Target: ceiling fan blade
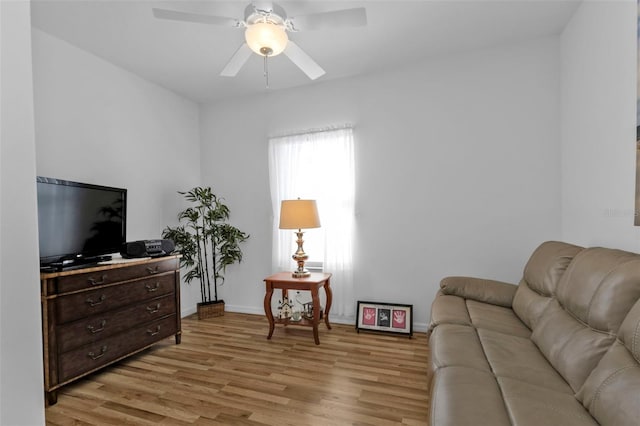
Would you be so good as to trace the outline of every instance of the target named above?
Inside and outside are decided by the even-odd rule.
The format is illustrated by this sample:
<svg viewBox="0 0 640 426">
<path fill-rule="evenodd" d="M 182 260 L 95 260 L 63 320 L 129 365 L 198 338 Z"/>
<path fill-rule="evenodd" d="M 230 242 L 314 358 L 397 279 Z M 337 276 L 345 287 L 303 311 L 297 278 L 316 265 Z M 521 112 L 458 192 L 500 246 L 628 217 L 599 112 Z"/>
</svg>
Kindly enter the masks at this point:
<svg viewBox="0 0 640 426">
<path fill-rule="evenodd" d="M 220 74 L 222 76 L 228 77 L 232 77 L 236 76 L 239 71 L 249 58 L 251 56 L 252 52 L 248 45 L 244 42 L 240 47 L 234 54 L 230 60 Z"/>
<path fill-rule="evenodd" d="M 325 74 L 324 70 L 307 54 L 296 44 L 293 41 L 289 40 L 286 48 L 283 53 L 308 76 L 311 80 L 315 80 Z"/>
<path fill-rule="evenodd" d="M 366 8 L 355 8 L 298 16 L 289 18 L 287 22 L 291 31 L 329 29 L 364 26 L 368 25 L 367 24 Z"/>
<path fill-rule="evenodd" d="M 234 27 L 238 27 L 242 26 L 242 22 L 237 19 L 210 15 L 199 14 L 165 9 L 153 8 L 153 14 L 156 18 L 163 19 L 199 23 L 212 25 Z"/>
</svg>

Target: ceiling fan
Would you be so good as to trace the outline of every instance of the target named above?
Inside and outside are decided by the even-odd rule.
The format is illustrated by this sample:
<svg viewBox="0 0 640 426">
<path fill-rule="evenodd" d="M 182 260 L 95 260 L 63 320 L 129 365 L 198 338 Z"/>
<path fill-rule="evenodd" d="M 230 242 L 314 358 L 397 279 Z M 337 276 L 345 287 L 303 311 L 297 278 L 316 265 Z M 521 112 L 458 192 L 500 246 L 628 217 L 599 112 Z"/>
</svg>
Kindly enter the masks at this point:
<svg viewBox="0 0 640 426">
<path fill-rule="evenodd" d="M 245 42 L 241 45 L 221 72 L 221 76 L 234 77 L 250 57 L 252 52 L 265 57 L 265 75 L 268 79 L 267 64 L 267 58 L 283 53 L 311 79 L 314 80 L 325 74 L 324 70 L 306 53 L 295 43 L 288 38 L 287 32 L 293 32 L 363 26 L 367 25 L 366 8 L 354 8 L 289 17 L 281 6 L 269 1 L 254 1 L 245 8 L 244 20 L 233 18 L 201 14 L 172 10 L 153 8 L 153 13 L 156 18 L 238 28 L 245 28 Z"/>
</svg>

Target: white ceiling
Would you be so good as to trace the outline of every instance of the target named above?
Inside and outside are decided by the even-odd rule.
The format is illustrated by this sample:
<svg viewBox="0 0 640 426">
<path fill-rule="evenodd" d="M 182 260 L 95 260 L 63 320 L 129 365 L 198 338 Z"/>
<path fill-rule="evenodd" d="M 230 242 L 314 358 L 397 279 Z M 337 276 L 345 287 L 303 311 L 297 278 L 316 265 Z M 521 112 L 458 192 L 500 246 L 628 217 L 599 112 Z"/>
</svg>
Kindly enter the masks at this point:
<svg viewBox="0 0 640 426">
<path fill-rule="evenodd" d="M 482 0 L 342 1 L 300 0 L 279 2 L 290 16 L 363 6 L 367 9 L 368 26 L 358 28 L 289 33 L 292 39 L 326 70 L 326 74 L 313 83 L 284 54 L 271 58 L 269 63 L 270 89 L 265 88 L 262 57 L 253 55 L 235 78 L 219 76 L 220 71 L 244 40 L 244 30 L 191 23 L 155 19 L 150 10 L 154 7 L 240 18 L 249 0 L 220 1 L 82 0 L 32 0 L 32 20 L 33 26 L 160 85 L 199 102 L 215 101 L 231 97 L 250 95 L 399 67 L 431 57 L 515 42 L 560 33 L 573 14 L 580 0 Z"/>
</svg>

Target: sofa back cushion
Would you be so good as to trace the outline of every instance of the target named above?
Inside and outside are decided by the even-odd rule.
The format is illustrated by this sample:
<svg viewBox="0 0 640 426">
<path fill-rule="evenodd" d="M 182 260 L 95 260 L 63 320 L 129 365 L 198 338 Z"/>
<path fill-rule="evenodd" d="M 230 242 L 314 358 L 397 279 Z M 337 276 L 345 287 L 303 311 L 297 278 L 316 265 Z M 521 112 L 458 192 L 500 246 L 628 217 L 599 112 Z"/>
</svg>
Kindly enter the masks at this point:
<svg viewBox="0 0 640 426">
<path fill-rule="evenodd" d="M 595 369 L 588 377 L 581 389 L 576 396 L 589 411 L 592 416 L 602 425 L 625 425 L 638 424 L 640 417 L 640 300 L 634 306 L 620 327 L 617 340 L 606 353 Z"/>
<path fill-rule="evenodd" d="M 523 277 L 520 282 L 513 301 L 513 309 L 516 314 L 531 330 L 554 295 L 559 281 L 571 261 L 584 248 L 562 242 L 548 241 L 543 243 L 534 251 L 525 267 Z"/>
<path fill-rule="evenodd" d="M 596 247 L 586 249 L 577 254 L 558 283 L 556 298 L 551 301 L 533 329 L 532 339 L 552 365 L 566 380 L 575 392 L 579 390 L 588 376 L 615 340 L 618 331 L 622 322 L 634 304 L 640 297 L 640 255 L 623 251 Z"/>
</svg>

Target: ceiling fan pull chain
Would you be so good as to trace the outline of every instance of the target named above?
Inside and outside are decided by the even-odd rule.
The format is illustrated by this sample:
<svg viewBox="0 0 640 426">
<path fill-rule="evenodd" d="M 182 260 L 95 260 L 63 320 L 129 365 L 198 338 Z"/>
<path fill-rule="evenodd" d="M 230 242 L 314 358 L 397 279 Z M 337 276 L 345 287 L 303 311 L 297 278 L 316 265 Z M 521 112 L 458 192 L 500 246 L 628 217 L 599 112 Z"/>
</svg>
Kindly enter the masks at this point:
<svg viewBox="0 0 640 426">
<path fill-rule="evenodd" d="M 269 86 L 269 82 L 268 65 L 268 55 L 265 55 L 264 58 L 264 74 L 266 82 L 266 87 L 268 90 Z"/>
</svg>

